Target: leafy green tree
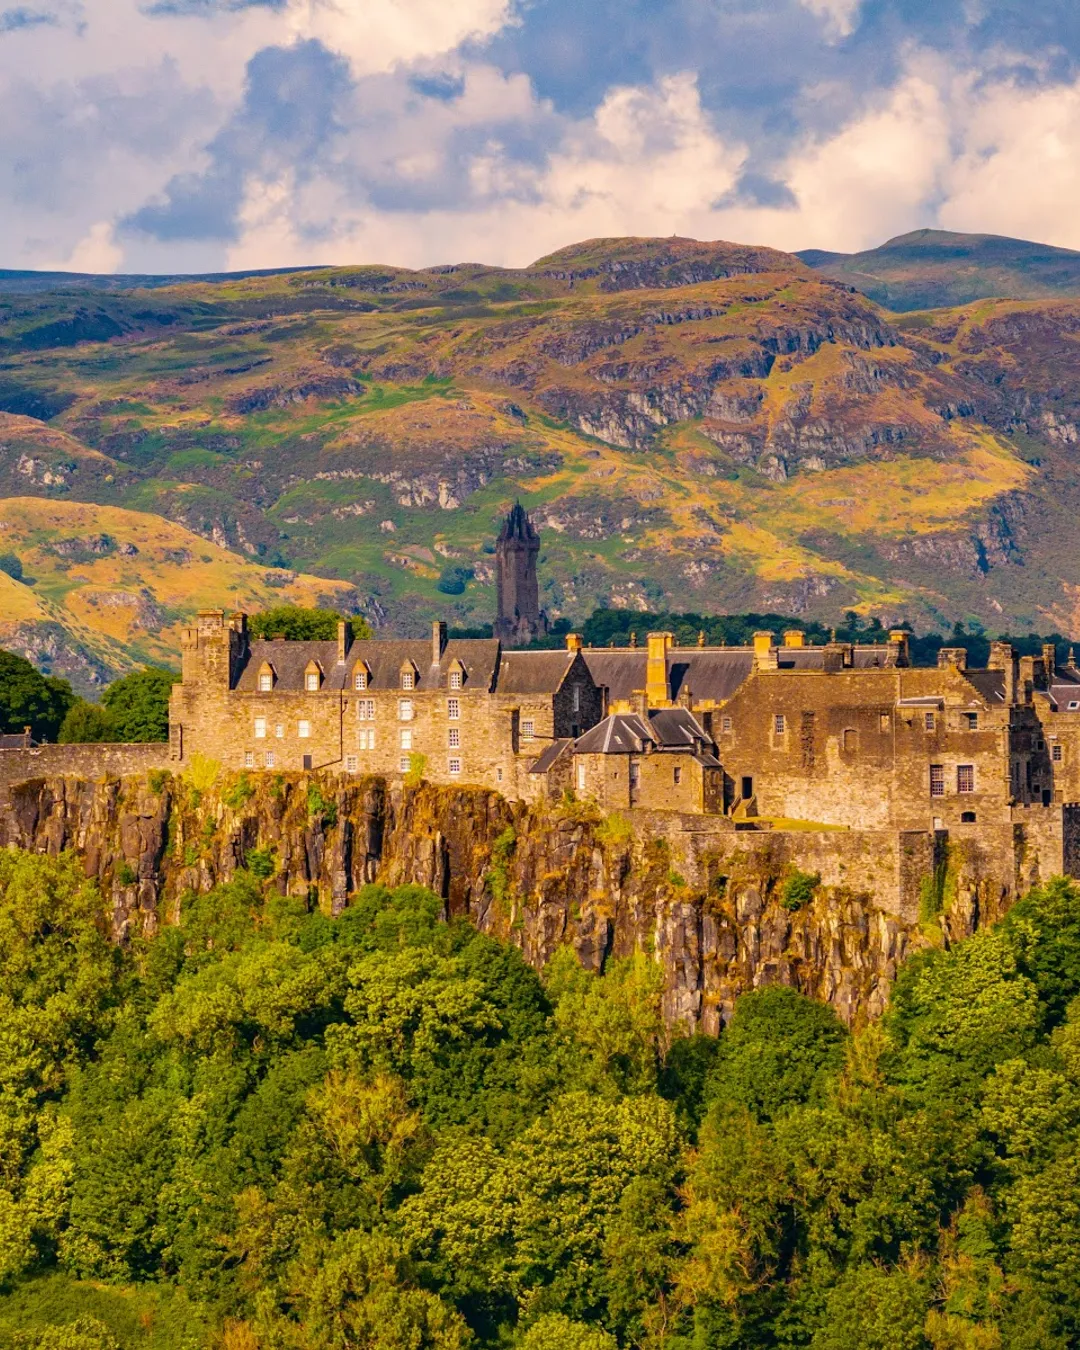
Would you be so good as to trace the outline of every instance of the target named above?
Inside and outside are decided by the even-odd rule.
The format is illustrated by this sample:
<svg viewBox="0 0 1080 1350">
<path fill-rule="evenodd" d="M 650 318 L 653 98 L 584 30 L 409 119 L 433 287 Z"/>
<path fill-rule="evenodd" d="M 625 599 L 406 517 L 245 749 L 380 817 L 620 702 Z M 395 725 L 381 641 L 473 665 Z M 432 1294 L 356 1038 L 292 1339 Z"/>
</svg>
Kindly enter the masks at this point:
<svg viewBox="0 0 1080 1350">
<path fill-rule="evenodd" d="M 342 616 L 332 610 L 283 605 L 253 614 L 248 620 L 249 632 L 253 638 L 267 639 L 281 635 L 290 640 L 331 641 L 336 640 L 338 624 Z M 354 616 L 350 621 L 354 638 L 359 640 L 371 637 L 370 626 L 362 616 Z"/>
<path fill-rule="evenodd" d="M 719 1101 L 745 1107 L 761 1120 L 771 1120 L 793 1106 L 820 1099 L 824 1086 L 842 1065 L 847 1032 L 833 1010 L 785 986 L 775 985 L 743 994 L 737 1001 L 733 1017 L 723 1033 L 704 1088 L 705 1102 Z"/>
<path fill-rule="evenodd" d="M 105 1324 L 95 1317 L 82 1316 L 67 1324 L 54 1324 L 35 1332 L 16 1333 L 12 1350 L 121 1350 L 120 1344 Z"/>
<path fill-rule="evenodd" d="M 0 555 L 0 571 L 17 581 L 21 581 L 23 577 L 23 566 L 20 558 L 12 552 L 6 552 Z"/>
<path fill-rule="evenodd" d="M 0 650 L 0 731 L 17 733 L 30 726 L 33 736 L 38 740 L 55 741 L 66 714 L 77 700 L 68 681 L 56 677 L 44 676 L 26 659 L 14 653 Z"/>
<path fill-rule="evenodd" d="M 58 735 L 58 741 L 63 744 L 100 743 L 118 740 L 112 718 L 106 709 L 98 705 L 79 699 L 66 713 Z"/>
<path fill-rule="evenodd" d="M 601 1327 L 573 1320 L 560 1313 L 547 1313 L 540 1317 L 519 1339 L 516 1343 L 520 1350 L 617 1350 L 618 1341 Z"/>
<path fill-rule="evenodd" d="M 169 732 L 168 708 L 171 689 L 181 676 L 175 672 L 158 667 L 147 667 L 141 671 L 132 672 L 111 684 L 103 694 L 102 701 L 114 730 L 113 739 L 126 743 L 167 741 Z"/>
<path fill-rule="evenodd" d="M 925 1270 L 915 1266 L 890 1270 L 879 1266 L 856 1266 L 844 1274 L 828 1298 L 823 1324 L 811 1340 L 811 1350 L 932 1350 L 924 1330 L 931 1293 Z"/>
</svg>

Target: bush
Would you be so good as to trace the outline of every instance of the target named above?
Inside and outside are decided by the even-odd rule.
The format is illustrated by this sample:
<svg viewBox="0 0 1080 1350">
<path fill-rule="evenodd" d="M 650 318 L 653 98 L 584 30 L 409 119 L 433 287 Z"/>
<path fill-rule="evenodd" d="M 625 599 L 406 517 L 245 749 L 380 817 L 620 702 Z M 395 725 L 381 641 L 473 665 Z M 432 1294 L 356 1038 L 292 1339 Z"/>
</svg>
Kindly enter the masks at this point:
<svg viewBox="0 0 1080 1350">
<path fill-rule="evenodd" d="M 19 581 L 23 580 L 23 567 L 20 559 L 16 554 L 8 552 L 0 555 L 0 572 L 4 573 L 13 579 Z"/>
<path fill-rule="evenodd" d="M 820 874 L 803 872 L 796 869 L 783 883 L 780 897 L 782 905 L 789 911 L 798 911 L 813 899 L 814 892 L 821 882 Z"/>
<path fill-rule="evenodd" d="M 78 744 L 111 742 L 118 740 L 113 722 L 107 710 L 98 705 L 80 699 L 68 711 L 61 725 L 58 737 L 59 742 L 65 744 Z"/>
<path fill-rule="evenodd" d="M 110 717 L 114 730 L 113 739 L 124 743 L 165 742 L 169 735 L 168 707 L 172 687 L 180 678 L 179 673 L 159 667 L 147 667 L 141 671 L 132 672 L 111 684 L 103 695 L 102 702 Z"/>
<path fill-rule="evenodd" d="M 255 788 L 246 772 L 241 772 L 236 781 L 222 793 L 222 801 L 229 808 L 235 810 L 241 809 L 255 794 Z"/>
<path fill-rule="evenodd" d="M 334 610 L 284 605 L 262 611 L 251 616 L 248 625 L 250 635 L 257 639 L 271 639 L 282 634 L 286 639 L 300 641 L 336 641 L 338 625 L 342 617 Z M 362 617 L 358 616 L 350 620 L 354 639 L 365 639 L 371 637 L 371 628 Z"/>
<path fill-rule="evenodd" d="M 456 565 L 444 568 L 435 587 L 439 592 L 450 595 L 461 595 L 465 590 L 467 585 L 474 577 L 474 570 Z"/>
</svg>

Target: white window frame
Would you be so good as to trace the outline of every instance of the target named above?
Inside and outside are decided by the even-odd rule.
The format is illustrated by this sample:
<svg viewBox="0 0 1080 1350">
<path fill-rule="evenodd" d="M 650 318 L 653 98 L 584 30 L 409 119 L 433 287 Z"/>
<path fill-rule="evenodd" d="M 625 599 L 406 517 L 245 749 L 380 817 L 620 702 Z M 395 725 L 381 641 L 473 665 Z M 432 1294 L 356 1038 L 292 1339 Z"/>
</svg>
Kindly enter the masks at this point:
<svg viewBox="0 0 1080 1350">
<path fill-rule="evenodd" d="M 283 739 L 285 734 L 285 728 L 284 724 L 275 724 L 275 738 L 279 739 Z"/>
<path fill-rule="evenodd" d="M 449 698 L 447 702 L 447 714 L 448 720 L 459 720 L 461 716 L 461 701 L 457 698 Z"/>
<path fill-rule="evenodd" d="M 357 671 L 354 675 L 354 689 L 358 691 L 363 691 L 367 689 L 367 674 L 363 671 Z"/>
<path fill-rule="evenodd" d="M 462 762 L 460 758 L 456 757 L 451 757 L 448 761 L 448 772 L 450 776 L 460 776 L 462 769 Z"/>
<path fill-rule="evenodd" d="M 311 735 L 311 724 L 309 720 L 305 719 L 298 720 L 298 727 L 297 734 L 299 739 L 310 739 Z"/>
<path fill-rule="evenodd" d="M 268 770 L 275 766 L 275 752 L 271 750 L 265 753 L 265 765 Z"/>
<path fill-rule="evenodd" d="M 415 674 L 412 670 L 401 671 L 401 682 L 400 686 L 402 690 L 413 690 L 415 687 Z"/>
<path fill-rule="evenodd" d="M 352 773 L 357 772 L 359 767 L 358 755 L 347 755 L 345 761 L 346 771 Z"/>
<path fill-rule="evenodd" d="M 413 749 L 413 733 L 411 728 L 404 728 L 399 731 L 399 748 L 403 751 L 407 751 L 411 752 Z"/>
<path fill-rule="evenodd" d="M 257 739 L 266 739 L 267 731 L 267 723 L 265 717 L 256 717 L 254 720 L 254 737 Z"/>
<path fill-rule="evenodd" d="M 399 769 L 401 773 L 408 773 L 410 770 L 410 756 L 402 756 L 399 760 Z"/>
<path fill-rule="evenodd" d="M 783 713 L 774 713 L 774 721 L 773 730 L 775 735 L 782 735 L 786 734 L 786 715 Z"/>
<path fill-rule="evenodd" d="M 254 768 L 254 752 L 249 750 L 244 752 L 244 768 Z"/>
<path fill-rule="evenodd" d="M 455 670 L 450 672 L 449 679 L 449 688 L 459 691 L 462 687 L 462 675 L 460 670 Z"/>
<path fill-rule="evenodd" d="M 410 721 L 414 720 L 414 701 L 411 699 L 398 699 L 398 720 L 403 721 Z"/>
<path fill-rule="evenodd" d="M 273 675 L 269 672 L 260 672 L 258 679 L 258 686 L 259 692 L 271 692 L 273 688 Z"/>
<path fill-rule="evenodd" d="M 535 739 L 535 718 L 528 718 L 521 721 L 521 739 L 524 741 L 530 741 Z"/>
<path fill-rule="evenodd" d="M 450 727 L 448 730 L 448 747 L 451 749 L 461 749 L 461 732 L 459 727 Z"/>
<path fill-rule="evenodd" d="M 375 699 L 367 698 L 357 700 L 357 716 L 358 720 L 370 721 L 375 719 Z"/>
<path fill-rule="evenodd" d="M 579 762 L 576 767 L 576 782 L 578 791 L 584 791 L 586 787 L 586 766 L 583 762 Z"/>
<path fill-rule="evenodd" d="M 320 678 L 318 672 L 305 672 L 305 692 L 318 692 L 320 685 Z"/>
</svg>

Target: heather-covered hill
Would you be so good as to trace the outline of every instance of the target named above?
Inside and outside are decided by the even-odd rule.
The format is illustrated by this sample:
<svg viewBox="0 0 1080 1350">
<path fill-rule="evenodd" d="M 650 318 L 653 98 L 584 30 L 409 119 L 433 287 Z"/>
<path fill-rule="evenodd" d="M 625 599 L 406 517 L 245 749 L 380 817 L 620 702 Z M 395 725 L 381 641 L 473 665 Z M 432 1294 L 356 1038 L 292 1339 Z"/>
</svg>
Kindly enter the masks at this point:
<svg viewBox="0 0 1080 1350">
<path fill-rule="evenodd" d="M 518 270 L 470 264 L 417 271 L 371 266 L 195 281 L 147 290 L 0 293 L 0 489 L 13 494 L 147 512 L 247 559 L 345 582 L 371 620 L 413 629 L 438 612 L 461 624 L 489 621 L 494 607 L 492 548 L 499 515 L 518 496 L 543 530 L 542 599 L 552 614 L 579 618 L 599 604 L 654 609 L 790 611 L 830 620 L 846 609 L 938 626 L 973 617 L 992 627 L 1076 629 L 1080 562 L 1069 525 L 1080 503 L 1076 475 L 1079 302 L 985 302 L 954 311 L 891 315 L 853 289 L 776 250 L 679 239 L 587 240 Z"/>
</svg>

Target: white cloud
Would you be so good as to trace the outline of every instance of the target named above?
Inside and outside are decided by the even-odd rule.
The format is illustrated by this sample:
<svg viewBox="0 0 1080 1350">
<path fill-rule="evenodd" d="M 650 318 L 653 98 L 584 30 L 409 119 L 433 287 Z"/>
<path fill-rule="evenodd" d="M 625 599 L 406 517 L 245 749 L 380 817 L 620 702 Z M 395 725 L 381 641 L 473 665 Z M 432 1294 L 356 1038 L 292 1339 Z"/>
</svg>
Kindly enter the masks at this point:
<svg viewBox="0 0 1080 1350">
<path fill-rule="evenodd" d="M 112 222 L 101 221 L 94 224 L 87 233 L 64 259 L 44 264 L 43 270 L 69 271 L 73 272 L 107 274 L 117 272 L 123 260 L 124 250 L 116 242 Z"/>
<path fill-rule="evenodd" d="M 857 28 L 862 0 L 800 0 L 801 5 L 824 21 L 830 34 L 838 38 L 849 36 Z"/>
</svg>

